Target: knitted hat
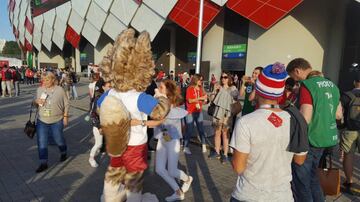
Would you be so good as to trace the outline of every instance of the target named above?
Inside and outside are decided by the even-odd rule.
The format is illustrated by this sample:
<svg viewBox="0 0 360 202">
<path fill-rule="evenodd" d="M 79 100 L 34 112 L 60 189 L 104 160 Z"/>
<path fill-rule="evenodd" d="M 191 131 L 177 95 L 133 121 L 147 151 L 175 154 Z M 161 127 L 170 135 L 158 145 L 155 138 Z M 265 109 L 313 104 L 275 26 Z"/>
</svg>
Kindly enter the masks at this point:
<svg viewBox="0 0 360 202">
<path fill-rule="evenodd" d="M 288 77 L 284 64 L 282 64 L 278 62 L 274 63 L 276 64 L 269 65 L 263 69 L 262 73 L 261 73 L 256 81 L 256 94 L 267 99 L 275 100 L 282 96 L 284 92 L 286 78 Z"/>
</svg>

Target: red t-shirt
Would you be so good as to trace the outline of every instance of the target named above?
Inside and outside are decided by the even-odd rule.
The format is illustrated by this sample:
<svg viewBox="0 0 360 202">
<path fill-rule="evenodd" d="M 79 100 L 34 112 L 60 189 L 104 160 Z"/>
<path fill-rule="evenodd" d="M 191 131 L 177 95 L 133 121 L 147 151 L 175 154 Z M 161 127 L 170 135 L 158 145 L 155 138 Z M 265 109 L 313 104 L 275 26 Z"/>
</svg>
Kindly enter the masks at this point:
<svg viewBox="0 0 360 202">
<path fill-rule="evenodd" d="M 300 101 L 299 99 L 300 106 L 304 104 L 314 105 L 313 104 L 312 97 L 310 92 L 306 87 L 302 85 L 300 88 L 299 94 L 300 92 L 300 99 L 299 97 Z"/>
<path fill-rule="evenodd" d="M 195 87 L 191 86 L 187 88 L 186 93 L 186 102 L 187 110 L 189 113 L 190 114 L 194 112 L 201 112 L 202 110 L 202 102 L 199 102 L 189 103 L 189 99 L 195 99 L 204 96 L 204 93 L 201 88 L 197 90 Z M 200 107 L 198 108 L 196 107 L 197 103 Z"/>
</svg>

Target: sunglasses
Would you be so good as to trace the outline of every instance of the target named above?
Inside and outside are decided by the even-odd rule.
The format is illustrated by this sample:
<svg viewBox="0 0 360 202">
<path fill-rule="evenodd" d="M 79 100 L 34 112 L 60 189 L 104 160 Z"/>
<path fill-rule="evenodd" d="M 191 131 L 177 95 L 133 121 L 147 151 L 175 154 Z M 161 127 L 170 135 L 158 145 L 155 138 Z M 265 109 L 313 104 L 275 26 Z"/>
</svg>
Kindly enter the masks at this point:
<svg viewBox="0 0 360 202">
<path fill-rule="evenodd" d="M 221 79 L 228 79 L 228 76 L 222 76 Z"/>
</svg>

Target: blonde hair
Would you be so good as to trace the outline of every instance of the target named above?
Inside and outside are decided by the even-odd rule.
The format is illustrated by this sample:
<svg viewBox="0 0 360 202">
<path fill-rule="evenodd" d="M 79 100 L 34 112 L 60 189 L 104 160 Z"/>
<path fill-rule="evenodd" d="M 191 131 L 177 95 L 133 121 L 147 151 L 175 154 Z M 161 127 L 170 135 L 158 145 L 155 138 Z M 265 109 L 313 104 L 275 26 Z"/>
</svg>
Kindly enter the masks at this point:
<svg viewBox="0 0 360 202">
<path fill-rule="evenodd" d="M 116 39 L 112 48 L 111 47 L 100 64 L 100 71 L 105 82 L 110 82 L 114 89 L 121 92 L 125 92 L 134 89 L 139 92 L 145 91 L 150 84 L 154 73 L 154 62 L 152 58 L 151 44 L 150 37 L 148 32 L 143 32 L 136 38 L 134 29 L 126 29 Z"/>
<path fill-rule="evenodd" d="M 55 74 L 51 72 L 48 72 L 44 73 L 41 77 L 41 78 L 44 82 L 48 81 L 52 83 L 53 84 L 55 84 L 56 79 L 57 81 Z"/>
</svg>

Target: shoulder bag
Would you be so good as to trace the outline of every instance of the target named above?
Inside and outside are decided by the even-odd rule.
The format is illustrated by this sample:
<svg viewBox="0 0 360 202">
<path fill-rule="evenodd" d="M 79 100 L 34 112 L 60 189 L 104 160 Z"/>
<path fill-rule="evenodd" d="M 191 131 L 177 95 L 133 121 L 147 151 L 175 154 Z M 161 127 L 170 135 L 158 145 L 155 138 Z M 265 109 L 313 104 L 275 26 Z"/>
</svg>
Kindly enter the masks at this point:
<svg viewBox="0 0 360 202">
<path fill-rule="evenodd" d="M 36 109 L 36 113 L 34 119 L 34 121 L 32 121 L 32 113 L 34 104 L 32 103 L 30 108 L 30 112 L 29 119 L 25 125 L 24 132 L 30 139 L 33 139 L 34 135 L 35 137 L 36 129 L 36 121 L 38 114 L 38 109 Z"/>
</svg>

